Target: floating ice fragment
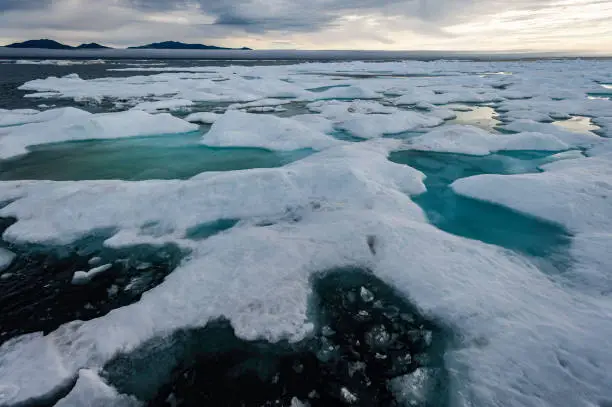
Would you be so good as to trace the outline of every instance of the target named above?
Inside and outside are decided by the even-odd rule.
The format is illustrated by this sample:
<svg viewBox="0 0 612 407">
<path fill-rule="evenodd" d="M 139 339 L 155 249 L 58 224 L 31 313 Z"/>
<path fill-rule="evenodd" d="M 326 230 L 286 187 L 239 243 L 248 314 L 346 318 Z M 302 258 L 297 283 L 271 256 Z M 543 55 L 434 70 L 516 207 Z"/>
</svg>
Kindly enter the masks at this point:
<svg viewBox="0 0 612 407">
<path fill-rule="evenodd" d="M 360 290 L 360 294 L 363 301 L 366 302 L 372 302 L 374 299 L 374 297 L 373 293 L 366 288 L 362 286 Z"/>
<path fill-rule="evenodd" d="M 15 257 L 15 254 L 6 249 L 0 247 L 0 272 L 4 270 L 10 266 Z"/>
<path fill-rule="evenodd" d="M 487 155 L 493 152 L 508 150 L 531 150 L 558 151 L 567 150 L 569 146 L 552 135 L 539 133 L 499 134 L 493 134 L 473 126 L 453 125 L 441 127 L 423 135 L 410 139 L 406 144 L 409 149 L 475 155 Z"/>
<path fill-rule="evenodd" d="M 358 397 L 347 389 L 346 387 L 342 387 L 341 390 L 341 396 L 343 400 L 349 404 L 353 404 L 357 402 L 358 401 Z"/>
<path fill-rule="evenodd" d="M 84 285 L 89 283 L 92 279 L 101 274 L 107 271 L 112 268 L 112 264 L 107 264 L 92 269 L 86 272 L 84 271 L 76 271 L 72 279 L 72 284 L 77 285 Z"/>
</svg>

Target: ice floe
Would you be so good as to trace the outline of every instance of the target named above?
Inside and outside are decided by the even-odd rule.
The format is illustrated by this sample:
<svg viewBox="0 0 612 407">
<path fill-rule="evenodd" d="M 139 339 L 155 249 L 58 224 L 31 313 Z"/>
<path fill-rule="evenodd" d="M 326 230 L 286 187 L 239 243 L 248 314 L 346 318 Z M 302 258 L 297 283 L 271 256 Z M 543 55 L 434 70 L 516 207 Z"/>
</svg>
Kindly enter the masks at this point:
<svg viewBox="0 0 612 407">
<path fill-rule="evenodd" d="M 541 123 L 530 120 L 520 119 L 505 125 L 503 129 L 516 132 L 536 132 L 554 135 L 556 137 L 564 142 L 574 146 L 589 146 L 600 141 L 600 137 L 592 133 L 585 133 L 569 131 L 549 123 Z"/>
<path fill-rule="evenodd" d="M 0 216 L 14 216 L 18 221 L 3 234 L 8 241 L 66 244 L 100 229 L 116 231 L 106 244 L 134 245 L 151 238 L 140 233 L 147 224 L 159 223 L 160 240 L 170 240 L 190 248 L 193 253 L 164 282 L 144 295 L 141 300 L 95 320 L 69 323 L 48 335 L 32 334 L 11 340 L 0 347 L 0 386 L 7 389 L 3 404 L 17 404 L 52 393 L 75 378 L 80 369 L 98 369 L 119 351 L 129 351 L 147 340 L 180 328 L 199 327 L 221 315 L 229 319 L 240 338 L 276 341 L 282 338 L 300 340 L 313 329 L 307 312 L 312 274 L 340 266 L 365 265 L 377 276 L 410 298 L 426 313 L 454 327 L 460 333 L 461 345 L 446 356 L 451 372 L 469 371 L 469 376 L 453 376 L 453 394 L 463 394 L 460 404 L 494 405 L 579 404 L 609 398 L 610 346 L 597 338 L 612 333 L 607 322 L 608 305 L 561 288 L 523 259 L 502 249 L 444 233 L 429 224 L 409 196 L 424 192 L 423 175 L 407 166 L 393 164 L 385 158 L 388 151 L 399 147 L 399 141 L 375 141 L 331 148 L 283 168 L 203 174 L 190 181 L 105 182 L 3 182 L 0 199 L 14 201 L 0 211 Z M 227 232 L 193 244 L 183 239 L 187 229 L 200 223 L 224 218 L 242 219 L 242 223 Z"/>
<path fill-rule="evenodd" d="M 142 405 L 135 398 L 128 396 L 119 394 L 116 390 L 105 383 L 95 371 L 84 369 L 79 371 L 77 381 L 74 387 L 67 396 L 58 401 L 55 407 L 103 407 L 107 406 L 124 407 L 137 407 Z"/>
<path fill-rule="evenodd" d="M 77 285 L 83 285 L 89 283 L 92 279 L 101 274 L 109 270 L 112 266 L 112 264 L 106 264 L 101 266 L 96 267 L 87 271 L 76 271 L 73 276 L 72 280 L 72 284 Z"/>
<path fill-rule="evenodd" d="M 182 133 L 197 130 L 197 125 L 192 124 L 166 113 L 152 115 L 142 111 L 129 111 L 113 113 L 94 114 L 75 108 L 63 108 L 47 111 L 31 116 L 44 116 L 44 121 L 26 124 L 19 126 L 0 128 L 0 160 L 27 153 L 27 147 L 43 144 L 75 140 L 108 139 L 175 133 Z"/>
<path fill-rule="evenodd" d="M 609 202 L 612 198 L 612 161 L 595 157 L 554 162 L 543 166 L 544 173 L 513 175 L 481 175 L 456 181 L 451 187 L 459 194 L 509 207 L 515 210 L 559 224 L 574 232 L 585 232 L 612 229 L 612 206 Z"/>
<path fill-rule="evenodd" d="M 540 133 L 527 132 L 515 134 L 493 134 L 481 129 L 471 126 L 451 125 L 435 129 L 423 135 L 410 139 L 406 144 L 408 148 L 416 150 L 454 153 L 474 155 L 487 155 L 499 151 L 524 150 L 559 151 L 570 149 L 569 145 L 561 141 L 553 135 Z"/>
<path fill-rule="evenodd" d="M 252 114 L 234 110 L 229 110 L 223 115 L 216 119 L 210 131 L 202 137 L 202 143 L 211 146 L 235 146 L 260 147 L 273 150 L 293 150 L 308 148 L 319 150 L 342 144 L 342 142 L 315 129 L 309 127 L 298 121 L 287 118 L 281 118 L 274 116 Z"/>
</svg>

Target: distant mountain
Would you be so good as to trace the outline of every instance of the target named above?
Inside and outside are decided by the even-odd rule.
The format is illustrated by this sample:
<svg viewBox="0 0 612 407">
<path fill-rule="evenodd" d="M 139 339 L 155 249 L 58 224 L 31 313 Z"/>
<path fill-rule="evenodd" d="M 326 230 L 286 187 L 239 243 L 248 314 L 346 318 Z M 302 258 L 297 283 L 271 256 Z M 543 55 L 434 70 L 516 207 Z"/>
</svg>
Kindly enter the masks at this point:
<svg viewBox="0 0 612 407">
<path fill-rule="evenodd" d="M 80 49 L 110 49 L 111 47 L 104 46 L 97 43 L 84 43 L 75 48 Z"/>
<path fill-rule="evenodd" d="M 12 48 L 30 48 L 53 49 L 108 49 L 109 47 L 104 46 L 97 43 L 92 43 L 82 44 L 77 47 L 74 47 L 60 43 L 56 41 L 47 39 L 41 39 L 39 40 L 30 40 L 18 43 L 9 44 L 5 47 Z"/>
<path fill-rule="evenodd" d="M 73 49 L 73 47 L 51 40 L 47 39 L 42 39 L 38 40 L 30 40 L 23 42 L 10 44 L 5 47 L 12 48 L 33 48 L 56 49 Z"/>
<path fill-rule="evenodd" d="M 62 50 L 77 49 L 94 50 L 107 49 L 111 48 L 95 43 L 85 43 L 75 47 L 69 46 L 50 39 L 41 39 L 39 40 L 32 40 L 6 45 L 9 48 L 36 48 Z M 173 41 L 166 41 L 139 46 L 129 47 L 129 49 L 166 49 L 189 50 L 232 50 L 236 49 L 245 50 L 249 50 L 251 49 L 246 47 L 238 48 L 230 48 L 198 44 L 190 44 Z"/>
<path fill-rule="evenodd" d="M 180 42 L 172 41 L 166 41 L 164 42 L 154 43 L 140 46 L 128 47 L 131 49 L 165 49 L 198 50 L 224 50 L 237 49 L 235 48 L 229 48 L 199 44 L 189 44 Z M 242 50 L 249 50 L 251 49 L 243 46 Z"/>
</svg>

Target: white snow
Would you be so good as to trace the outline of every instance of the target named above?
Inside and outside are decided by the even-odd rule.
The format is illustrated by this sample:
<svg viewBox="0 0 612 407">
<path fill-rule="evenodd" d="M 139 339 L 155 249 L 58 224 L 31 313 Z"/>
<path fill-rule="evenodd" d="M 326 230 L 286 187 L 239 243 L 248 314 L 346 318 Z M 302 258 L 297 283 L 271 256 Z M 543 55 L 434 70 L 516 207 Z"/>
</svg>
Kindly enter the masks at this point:
<svg viewBox="0 0 612 407">
<path fill-rule="evenodd" d="M 141 111 L 130 111 L 101 114 L 93 114 L 74 108 L 64 108 L 42 112 L 48 120 L 38 123 L 32 123 L 0 129 L 0 160 L 27 153 L 27 148 L 36 145 L 66 141 L 96 139 L 109 139 L 173 133 L 182 133 L 197 130 L 197 125 L 192 124 L 166 113 L 154 115 Z"/>
<path fill-rule="evenodd" d="M 202 137 L 202 143 L 211 146 L 236 146 L 259 147 L 274 150 L 293 150 L 308 148 L 319 150 L 342 144 L 342 142 L 315 129 L 310 128 L 298 121 L 274 116 L 251 114 L 234 110 L 230 110 L 216 120 L 209 132 Z"/>
<path fill-rule="evenodd" d="M 90 271 L 76 271 L 73 276 L 72 280 L 72 284 L 77 285 L 86 285 L 94 278 L 98 275 L 102 274 L 112 268 L 112 264 L 104 264 L 106 265 L 99 266 L 89 270 Z"/>
<path fill-rule="evenodd" d="M 487 155 L 493 152 L 511 150 L 528 150 L 557 151 L 568 150 L 569 146 L 550 134 L 524 132 L 516 134 L 493 134 L 473 126 L 451 125 L 435 129 L 423 135 L 411 139 L 406 143 L 406 147 L 415 150 L 453 153 L 475 155 Z"/>
</svg>

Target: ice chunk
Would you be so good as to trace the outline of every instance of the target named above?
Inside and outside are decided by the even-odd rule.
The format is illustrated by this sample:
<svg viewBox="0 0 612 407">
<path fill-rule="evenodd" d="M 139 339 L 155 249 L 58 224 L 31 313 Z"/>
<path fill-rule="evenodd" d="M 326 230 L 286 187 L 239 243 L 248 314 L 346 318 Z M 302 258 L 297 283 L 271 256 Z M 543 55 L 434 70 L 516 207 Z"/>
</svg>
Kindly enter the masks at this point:
<svg viewBox="0 0 612 407">
<path fill-rule="evenodd" d="M 65 108 L 53 109 L 41 112 L 34 110 L 16 110 L 0 112 L 0 126 L 12 126 L 21 124 L 45 122 L 62 118 L 64 119 L 81 117 L 89 113 L 78 109 L 69 107 Z"/>
<path fill-rule="evenodd" d="M 411 149 L 426 151 L 444 152 L 475 155 L 487 155 L 493 152 L 508 150 L 531 150 L 554 151 L 568 150 L 569 146 L 552 135 L 547 134 L 526 132 L 517 134 L 492 134 L 484 130 L 472 126 L 453 125 L 444 126 L 412 139 L 406 145 Z"/>
<path fill-rule="evenodd" d="M 359 400 L 357 396 L 346 388 L 347 387 L 342 387 L 340 393 L 342 394 L 340 394 L 345 403 L 350 405 L 355 403 Z"/>
<path fill-rule="evenodd" d="M 609 202 L 612 198 L 612 161 L 599 158 L 583 158 L 581 159 L 563 160 L 542 166 L 545 172 L 536 174 L 506 175 L 480 175 L 455 181 L 452 185 L 453 190 L 458 194 L 506 206 L 515 210 L 562 225 L 572 231 L 612 230 L 612 206 Z"/>
<path fill-rule="evenodd" d="M 326 118 L 333 122 L 335 128 L 347 131 L 355 136 L 366 139 L 380 137 L 385 134 L 394 134 L 436 126 L 444 122 L 443 118 L 433 115 L 401 110 L 392 106 L 385 106 L 375 101 L 354 101 L 350 102 L 332 101 L 320 101 L 308 104 L 309 110 L 320 113 Z"/>
<path fill-rule="evenodd" d="M 233 146 L 260 147 L 275 150 L 293 150 L 308 148 L 319 150 L 342 144 L 342 142 L 306 126 L 298 121 L 274 116 L 265 116 L 246 113 L 239 111 L 229 110 L 216 121 L 208 133 L 203 136 L 201 143 L 212 146 Z"/>
<path fill-rule="evenodd" d="M 76 271 L 72 279 L 72 284 L 77 285 L 84 285 L 89 283 L 92 279 L 101 274 L 107 271 L 112 268 L 112 264 L 106 264 L 92 269 L 86 272 L 84 271 Z"/>
<path fill-rule="evenodd" d="M 0 247 L 0 272 L 1 272 L 10 266 L 15 257 L 15 254 L 11 252 L 10 251 Z"/>
<path fill-rule="evenodd" d="M 361 114 L 357 113 L 353 114 L 348 118 L 336 124 L 336 127 L 345 130 L 358 137 L 365 139 L 379 137 L 386 134 L 395 134 L 436 126 L 443 123 L 443 119 L 433 116 L 428 116 L 420 113 L 407 111 L 402 111 L 391 114 Z"/>
<path fill-rule="evenodd" d="M 74 108 L 66 108 L 40 113 L 47 114 L 50 119 L 40 123 L 32 123 L 19 126 L 0 129 L 0 158 L 7 158 L 27 153 L 27 147 L 42 144 L 66 141 L 94 139 L 108 139 L 174 133 L 182 133 L 197 130 L 197 125 L 192 124 L 166 113 L 151 115 L 142 111 L 130 111 L 101 114 L 93 114 Z"/>
<path fill-rule="evenodd" d="M 105 383 L 95 371 L 83 369 L 79 371 L 78 379 L 75 386 L 66 397 L 62 398 L 54 407 L 105 407 L 109 406 L 120 407 L 138 407 L 142 405 L 139 401 L 130 396 L 119 394 L 116 390 Z"/>
<path fill-rule="evenodd" d="M 136 110 L 142 110 L 147 112 L 154 113 L 160 111 L 168 110 L 170 111 L 179 110 L 193 106 L 194 102 L 190 100 L 182 99 L 170 99 L 166 100 L 157 101 L 149 102 L 143 102 L 136 105 L 133 109 Z"/>
<path fill-rule="evenodd" d="M 541 123 L 530 120 L 520 119 L 522 120 L 516 120 L 504 126 L 504 129 L 517 132 L 538 132 L 553 135 L 562 141 L 572 146 L 587 146 L 595 143 L 600 142 L 601 138 L 594 134 L 590 133 L 581 133 L 568 131 L 549 123 Z"/>
</svg>

